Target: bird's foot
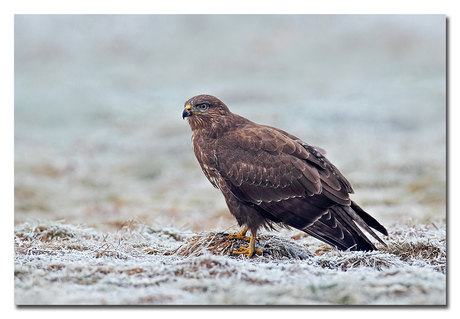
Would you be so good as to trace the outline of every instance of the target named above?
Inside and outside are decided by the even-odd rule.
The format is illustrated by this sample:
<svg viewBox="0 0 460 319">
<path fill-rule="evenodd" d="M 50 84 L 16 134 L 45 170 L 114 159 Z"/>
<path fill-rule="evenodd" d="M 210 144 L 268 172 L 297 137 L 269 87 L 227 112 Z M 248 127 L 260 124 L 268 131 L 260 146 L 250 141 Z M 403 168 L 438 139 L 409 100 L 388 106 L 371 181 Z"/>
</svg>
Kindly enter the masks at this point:
<svg viewBox="0 0 460 319">
<path fill-rule="evenodd" d="M 249 258 L 250 258 L 255 254 L 259 255 L 263 255 L 263 251 L 255 249 L 256 235 L 257 229 L 252 229 L 251 231 L 251 235 L 250 237 L 246 236 L 247 230 L 248 232 L 248 228 L 247 226 L 243 226 L 243 227 L 240 231 L 233 234 L 223 234 L 229 239 L 238 239 L 240 240 L 249 241 L 249 245 L 247 248 L 242 246 L 237 250 L 232 252 L 235 255 L 244 255 Z"/>
<path fill-rule="evenodd" d="M 236 251 L 233 251 L 233 254 L 236 255 L 244 255 L 249 258 L 250 258 L 255 254 L 259 255 L 263 255 L 263 250 L 254 249 L 250 247 L 247 248 L 242 246 Z"/>
<path fill-rule="evenodd" d="M 232 234 L 223 234 L 229 239 L 238 239 L 246 241 L 250 241 L 250 237 L 246 236 L 248 229 L 245 225 L 241 230 Z"/>
</svg>

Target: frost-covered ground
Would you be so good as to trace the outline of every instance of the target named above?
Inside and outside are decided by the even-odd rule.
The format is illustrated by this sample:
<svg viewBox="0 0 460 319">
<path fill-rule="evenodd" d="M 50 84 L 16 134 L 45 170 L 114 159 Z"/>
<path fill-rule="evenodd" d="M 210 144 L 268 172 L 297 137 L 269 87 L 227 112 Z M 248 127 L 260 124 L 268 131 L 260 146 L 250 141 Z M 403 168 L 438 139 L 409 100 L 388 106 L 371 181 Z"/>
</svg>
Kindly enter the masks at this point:
<svg viewBox="0 0 460 319">
<path fill-rule="evenodd" d="M 15 17 L 15 291 L 16 304 L 87 303 L 236 303 L 445 304 L 446 152 L 446 68 L 445 17 L 441 15 L 308 16 L 146 15 L 126 16 L 20 15 Z M 260 123 L 276 126 L 328 151 L 328 158 L 348 177 L 356 191 L 352 198 L 388 228 L 390 249 L 372 253 L 339 253 L 293 230 L 262 234 L 261 243 L 268 241 L 291 247 L 287 250 L 275 249 L 267 256 L 246 260 L 225 255 L 229 245 L 220 241 L 216 251 L 201 255 L 200 249 L 220 238 L 213 235 L 235 225 L 218 190 L 213 189 L 199 168 L 190 145 L 190 129 L 181 116 L 184 101 L 201 92 L 217 95 L 235 112 Z M 194 242 L 198 251 L 186 246 Z"/>
<path fill-rule="evenodd" d="M 45 304 L 89 304 L 93 305 L 110 304 L 136 305 L 147 304 L 224 305 L 313 305 L 317 304 L 364 305 L 446 305 L 446 252 L 445 227 L 440 225 L 416 226 L 405 225 L 391 230 L 387 247 L 375 252 L 340 252 L 308 237 L 300 236 L 293 238 L 280 234 L 263 234 L 258 242 L 258 246 L 267 252 L 252 259 L 230 256 L 231 249 L 242 243 L 226 241 L 219 233 L 202 232 L 198 234 L 169 227 L 147 226 L 132 220 L 115 233 L 102 233 L 93 229 L 52 222 L 28 223 L 15 227 L 15 304 L 20 305 Z"/>
</svg>

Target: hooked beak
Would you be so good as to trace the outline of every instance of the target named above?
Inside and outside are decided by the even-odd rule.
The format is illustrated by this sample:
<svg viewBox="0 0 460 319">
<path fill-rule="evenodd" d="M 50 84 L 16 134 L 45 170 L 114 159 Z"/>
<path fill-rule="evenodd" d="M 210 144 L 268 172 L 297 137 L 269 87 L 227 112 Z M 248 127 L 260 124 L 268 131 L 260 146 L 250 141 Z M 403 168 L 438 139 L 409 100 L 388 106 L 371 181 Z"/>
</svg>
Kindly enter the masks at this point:
<svg viewBox="0 0 460 319">
<path fill-rule="evenodd" d="M 186 105 L 182 114 L 182 118 L 185 119 L 187 117 L 191 116 L 192 114 L 193 113 L 189 110 L 191 110 L 191 106 L 190 105 Z"/>
</svg>

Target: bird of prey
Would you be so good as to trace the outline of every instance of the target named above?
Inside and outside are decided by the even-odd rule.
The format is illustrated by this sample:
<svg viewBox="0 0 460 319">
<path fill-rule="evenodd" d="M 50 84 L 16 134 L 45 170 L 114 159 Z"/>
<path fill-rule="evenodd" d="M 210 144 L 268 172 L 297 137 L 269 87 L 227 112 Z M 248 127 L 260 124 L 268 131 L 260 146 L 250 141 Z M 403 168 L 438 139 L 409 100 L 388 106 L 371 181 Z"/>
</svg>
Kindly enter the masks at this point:
<svg viewBox="0 0 460 319">
<path fill-rule="evenodd" d="M 222 101 L 212 95 L 198 95 L 188 100 L 181 116 L 187 119 L 192 131 L 192 144 L 194 152 L 203 172 L 213 186 L 221 190 L 230 212 L 243 228 L 238 232 L 227 237 L 249 240 L 249 247 L 241 247 L 233 254 L 242 254 L 250 257 L 263 251 L 255 249 L 257 230 L 262 227 L 273 230 L 276 225 L 296 228 L 340 250 L 359 250 L 368 251 L 377 249 L 360 228 L 365 230 L 385 246 L 384 242 L 374 233 L 371 227 L 387 236 L 387 230 L 376 220 L 349 198 L 354 191 L 351 184 L 327 158 L 324 150 L 306 143 L 297 137 L 275 127 L 257 124 L 239 115 L 232 113 Z M 251 237 L 245 236 L 250 229 Z"/>
</svg>

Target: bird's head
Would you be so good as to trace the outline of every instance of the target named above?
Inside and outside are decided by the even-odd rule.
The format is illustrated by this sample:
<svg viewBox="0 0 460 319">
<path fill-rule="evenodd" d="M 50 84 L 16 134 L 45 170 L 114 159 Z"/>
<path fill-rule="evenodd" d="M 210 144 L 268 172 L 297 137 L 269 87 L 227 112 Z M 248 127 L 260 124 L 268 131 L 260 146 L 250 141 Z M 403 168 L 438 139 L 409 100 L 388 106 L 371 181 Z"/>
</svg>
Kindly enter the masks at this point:
<svg viewBox="0 0 460 319">
<path fill-rule="evenodd" d="M 184 110 L 182 114 L 183 119 L 187 118 L 187 119 L 193 131 L 198 128 L 206 128 L 207 126 L 211 126 L 220 122 L 226 115 L 230 114 L 228 107 L 221 101 L 217 98 L 213 96 L 209 95 L 198 95 L 191 98 L 185 103 Z"/>
</svg>

